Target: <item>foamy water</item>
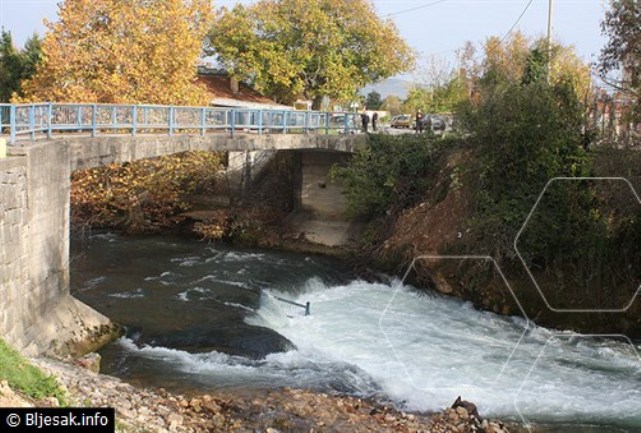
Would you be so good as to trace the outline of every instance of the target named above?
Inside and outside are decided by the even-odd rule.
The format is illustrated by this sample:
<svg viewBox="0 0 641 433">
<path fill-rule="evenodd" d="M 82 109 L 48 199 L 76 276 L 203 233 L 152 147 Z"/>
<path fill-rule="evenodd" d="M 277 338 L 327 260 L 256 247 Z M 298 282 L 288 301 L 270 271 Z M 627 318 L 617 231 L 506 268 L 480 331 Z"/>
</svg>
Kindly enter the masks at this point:
<svg viewBox="0 0 641 433">
<path fill-rule="evenodd" d="M 268 355 L 264 360 L 255 361 L 214 352 L 196 354 L 159 347 L 137 347 L 128 339 L 121 343 L 140 355 L 178 364 L 180 369 L 189 373 L 220 378 L 234 376 L 238 384 L 244 381 L 277 386 L 314 386 L 328 382 L 341 383 L 343 388 L 360 395 L 382 393 L 409 410 L 437 410 L 450 404 L 459 395 L 478 404 L 483 414 L 519 419 L 521 414 L 528 420 L 542 422 L 615 422 L 630 425 L 641 425 L 641 363 L 633 347 L 616 340 L 594 340 L 570 333 L 556 333 L 530 325 L 520 318 L 507 318 L 475 310 L 470 304 L 447 298 L 420 294 L 396 281 L 389 284 L 372 284 L 358 280 L 346 285 L 327 287 L 319 279 L 312 279 L 295 295 L 273 291 L 264 295 L 259 309 L 245 319 L 248 324 L 270 328 L 287 338 L 296 345 L 296 350 Z M 302 303 L 311 301 L 312 316 L 288 316 L 283 305 L 271 295 L 285 296 Z"/>
<path fill-rule="evenodd" d="M 144 381 L 153 386 L 175 385 L 193 389 L 298 387 L 338 391 L 390 400 L 398 406 L 415 410 L 436 410 L 451 404 L 458 395 L 477 404 L 483 415 L 539 422 L 600 425 L 591 431 L 615 431 L 603 425 L 622 425 L 625 431 L 641 431 L 641 361 L 634 346 L 624 340 L 590 338 L 570 333 L 558 333 L 526 323 L 523 319 L 478 311 L 468 303 L 447 297 L 421 294 L 395 280 L 374 284 L 351 279 L 341 264 L 317 257 L 215 248 L 190 241 L 147 238 L 141 241 L 107 235 L 94 239 L 86 269 L 78 270 L 77 296 L 97 308 L 106 306 L 111 317 L 135 330 L 103 353 L 107 373 Z M 296 307 L 277 301 L 276 296 L 300 303 L 311 302 L 311 316 L 304 316 Z M 583 431 L 581 425 L 570 431 Z"/>
</svg>

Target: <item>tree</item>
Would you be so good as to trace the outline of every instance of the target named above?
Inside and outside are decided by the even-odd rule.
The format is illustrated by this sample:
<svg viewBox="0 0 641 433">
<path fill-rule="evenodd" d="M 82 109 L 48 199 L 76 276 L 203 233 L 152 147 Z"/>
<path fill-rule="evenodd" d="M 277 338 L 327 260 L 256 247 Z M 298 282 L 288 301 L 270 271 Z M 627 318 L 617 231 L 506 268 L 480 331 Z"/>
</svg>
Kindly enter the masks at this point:
<svg viewBox="0 0 641 433">
<path fill-rule="evenodd" d="M 79 227 L 87 225 L 94 227 L 115 228 L 131 233 L 155 232 L 174 226 L 182 220 L 179 214 L 189 209 L 191 205 L 182 198 L 188 194 L 213 193 L 220 167 L 221 155 L 216 153 L 201 151 L 193 151 L 119 164 L 115 163 L 100 167 L 75 171 L 72 175 L 71 190 L 71 219 L 72 227 Z"/>
<path fill-rule="evenodd" d="M 403 113 L 402 107 L 402 103 L 401 99 L 397 96 L 393 95 L 389 95 L 383 99 L 380 109 L 389 112 L 391 116 L 399 115 Z"/>
<path fill-rule="evenodd" d="M 548 62 L 548 52 L 540 47 L 534 47 L 530 52 L 526 60 L 525 70 L 523 71 L 522 84 L 528 84 L 542 81 L 547 79 L 548 71 L 547 72 Z"/>
<path fill-rule="evenodd" d="M 590 67 L 577 56 L 574 46 L 564 46 L 560 44 L 553 43 L 550 51 L 546 39 L 539 39 L 532 42 L 519 32 L 515 32 L 508 40 L 503 41 L 497 37 L 489 37 L 484 44 L 484 58 L 480 67 L 477 71 L 478 75 L 470 79 L 477 82 L 476 90 L 492 92 L 498 87 L 510 84 L 527 83 L 547 77 L 548 61 L 548 51 L 551 52 L 551 64 L 549 82 L 553 85 L 567 84 L 573 87 L 577 97 L 582 101 L 588 101 L 591 90 L 591 84 Z"/>
<path fill-rule="evenodd" d="M 371 110 L 379 110 L 382 104 L 381 94 L 375 91 L 372 91 L 367 94 L 365 105 L 366 109 Z"/>
<path fill-rule="evenodd" d="M 209 0 L 194 0 L 187 2 L 183 0 L 65 0 L 59 4 L 59 22 L 46 24 L 49 30 L 42 43 L 43 59 L 33 77 L 24 84 L 24 100 L 33 101 L 174 104 L 206 104 L 206 93 L 195 84 L 197 59 L 201 53 L 203 40 L 213 18 Z"/>
<path fill-rule="evenodd" d="M 520 36 L 504 45 L 498 38 L 490 38 L 486 43 L 481 76 L 476 78 L 477 97 L 459 106 L 458 117 L 462 124 L 473 137 L 478 156 L 475 160 L 477 175 L 477 212 L 474 223 L 476 232 L 482 242 L 494 245 L 497 257 L 503 254 L 510 256 L 514 238 L 532 203 L 550 178 L 561 176 L 586 176 L 590 173 L 584 148 L 590 137 L 586 122 L 587 100 L 585 96 L 590 84 L 589 67 L 578 59 L 572 47 L 552 46 L 552 67 L 548 78 L 548 44 L 544 39 L 531 43 Z"/>
<path fill-rule="evenodd" d="M 36 74 L 38 64 L 40 63 L 42 55 L 42 41 L 38 35 L 35 32 L 31 37 L 26 40 L 24 47 L 21 53 L 22 59 L 22 80 L 27 79 Z"/>
<path fill-rule="evenodd" d="M 22 93 L 21 83 L 33 75 L 40 60 L 41 54 L 41 41 L 36 33 L 27 40 L 23 49 L 19 51 L 14 47 L 11 34 L 3 29 L 0 35 L 0 102 L 9 102 L 14 94 L 21 95 Z"/>
<path fill-rule="evenodd" d="M 0 102 L 8 102 L 14 92 L 18 91 L 20 87 L 20 82 L 22 75 L 22 68 L 20 55 L 14 46 L 11 34 L 3 29 L 0 36 Z"/>
<path fill-rule="evenodd" d="M 518 82 L 521 78 L 525 69 L 530 45 L 528 39 L 520 32 L 513 32 L 507 40 L 503 40 L 495 36 L 488 38 L 485 42 L 483 46 L 485 56 L 482 65 L 481 71 L 486 81 L 497 82 Z"/>
<path fill-rule="evenodd" d="M 468 98 L 468 91 L 461 78 L 457 76 L 453 76 L 450 80 L 443 85 L 438 87 L 430 88 L 418 85 L 409 90 L 407 97 L 403 104 L 405 112 L 414 112 L 420 109 L 425 112 L 432 113 L 450 113 L 454 111 L 459 103 Z"/>
<path fill-rule="evenodd" d="M 610 10 L 606 12 L 605 18 L 601 25 L 603 35 L 608 37 L 608 41 L 601 52 L 599 66 L 599 73 L 602 79 L 635 99 L 636 110 L 639 111 L 639 101 L 641 97 L 641 7 L 637 0 L 610 0 Z M 610 75 L 614 73 L 619 73 L 619 77 L 615 78 Z"/>
<path fill-rule="evenodd" d="M 414 113 L 420 109 L 425 111 L 431 100 L 431 93 L 429 89 L 424 86 L 420 85 L 414 85 L 408 92 L 406 99 L 403 102 L 403 111 L 407 113 Z"/>
<path fill-rule="evenodd" d="M 367 0 L 260 0 L 251 6 L 236 5 L 231 11 L 225 8 L 220 10 L 215 24 L 208 38 L 208 54 L 216 56 L 218 61 L 235 77 L 252 81 L 256 88 L 279 102 L 290 103 L 301 96 L 314 102 L 316 108 L 324 95 L 337 100 L 348 100 L 365 85 L 410 69 L 414 59 L 412 51 L 401 37 L 392 21 L 379 19 L 372 4 Z"/>
<path fill-rule="evenodd" d="M 430 101 L 426 107 L 429 112 L 438 113 L 450 113 L 455 110 L 459 103 L 469 98 L 469 92 L 464 80 L 461 76 L 456 75 L 443 85 L 432 89 Z"/>
</svg>

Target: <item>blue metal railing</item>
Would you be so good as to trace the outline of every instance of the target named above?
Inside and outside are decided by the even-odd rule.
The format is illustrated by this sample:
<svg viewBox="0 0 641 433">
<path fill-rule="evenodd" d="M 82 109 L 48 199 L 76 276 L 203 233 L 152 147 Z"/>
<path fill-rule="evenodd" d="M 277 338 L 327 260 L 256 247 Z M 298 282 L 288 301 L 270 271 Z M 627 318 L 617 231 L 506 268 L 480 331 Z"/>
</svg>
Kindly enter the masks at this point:
<svg viewBox="0 0 641 433">
<path fill-rule="evenodd" d="M 223 132 L 233 136 L 235 132 L 244 132 L 261 134 L 277 132 L 284 133 L 301 133 L 337 131 L 341 133 L 358 132 L 358 113 L 282 110 L 271 110 L 244 108 L 190 107 L 182 106 L 96 104 L 95 104 L 39 103 L 35 104 L 0 104 L 0 135 L 9 135 L 9 144 L 14 144 L 21 139 L 34 139 L 44 136 L 50 138 L 56 133 L 90 133 L 92 137 L 105 133 L 127 133 L 134 135 L 145 133 L 165 133 L 169 135 L 176 133 L 198 133 Z"/>
</svg>

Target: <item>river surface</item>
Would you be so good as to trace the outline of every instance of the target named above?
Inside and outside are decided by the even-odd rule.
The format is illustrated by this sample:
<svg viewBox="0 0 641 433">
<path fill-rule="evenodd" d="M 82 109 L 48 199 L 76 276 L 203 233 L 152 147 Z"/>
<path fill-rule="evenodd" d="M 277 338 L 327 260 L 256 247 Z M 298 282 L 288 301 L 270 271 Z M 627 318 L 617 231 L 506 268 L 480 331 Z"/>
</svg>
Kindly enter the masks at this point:
<svg viewBox="0 0 641 433">
<path fill-rule="evenodd" d="M 254 390 L 288 386 L 346 393 L 388 401 L 407 410 L 432 411 L 451 404 L 458 395 L 477 404 L 482 415 L 546 425 L 549 432 L 641 432 L 641 346 L 622 339 L 605 339 L 547 330 L 515 317 L 505 317 L 475 310 L 470 304 L 438 295 L 422 293 L 396 279 L 374 284 L 356 279 L 345 263 L 318 256 L 232 248 L 172 237 L 127 238 L 112 233 L 95 233 L 72 243 L 72 294 L 128 328 L 126 336 L 103 349 L 102 371 L 133 382 L 187 393 L 220 390 Z M 305 317 L 303 308 L 283 302 L 280 298 L 303 304 L 310 301 L 311 315 Z"/>
</svg>

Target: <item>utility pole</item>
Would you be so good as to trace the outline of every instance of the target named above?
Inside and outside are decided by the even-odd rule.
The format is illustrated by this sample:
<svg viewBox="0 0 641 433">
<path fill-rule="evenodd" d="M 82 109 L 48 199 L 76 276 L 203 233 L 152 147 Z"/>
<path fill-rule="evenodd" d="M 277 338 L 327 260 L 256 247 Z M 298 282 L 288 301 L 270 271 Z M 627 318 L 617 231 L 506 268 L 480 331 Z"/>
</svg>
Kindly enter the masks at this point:
<svg viewBox="0 0 641 433">
<path fill-rule="evenodd" d="M 548 84 L 550 80 L 551 67 L 552 55 L 552 32 L 553 24 L 552 26 L 553 8 L 553 0 L 549 0 L 548 14 L 547 35 L 548 55 L 547 74 Z"/>
</svg>

